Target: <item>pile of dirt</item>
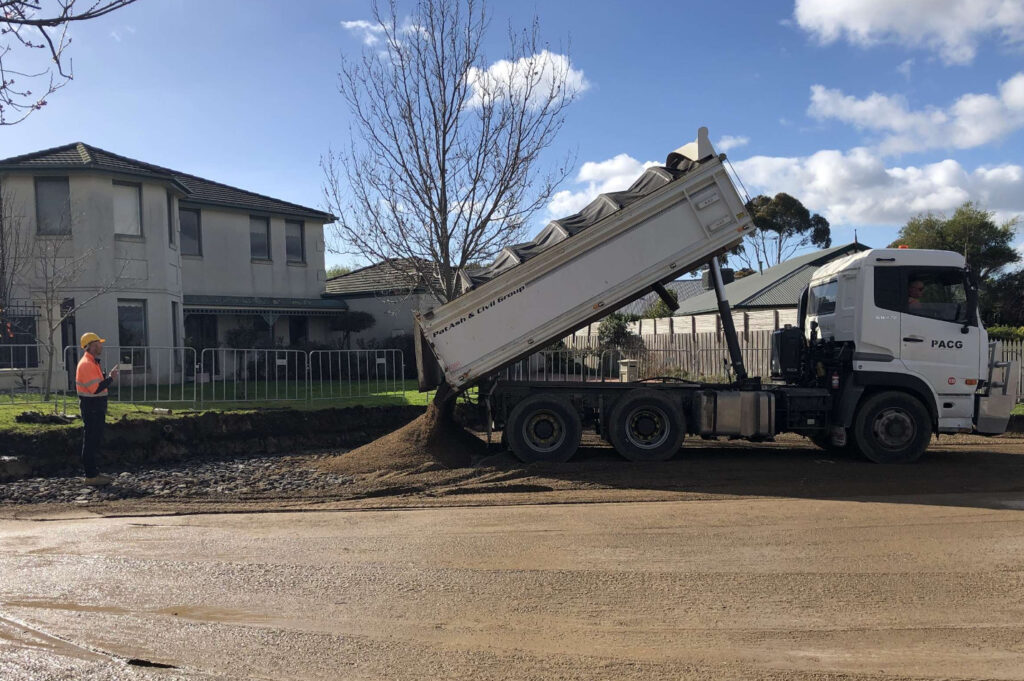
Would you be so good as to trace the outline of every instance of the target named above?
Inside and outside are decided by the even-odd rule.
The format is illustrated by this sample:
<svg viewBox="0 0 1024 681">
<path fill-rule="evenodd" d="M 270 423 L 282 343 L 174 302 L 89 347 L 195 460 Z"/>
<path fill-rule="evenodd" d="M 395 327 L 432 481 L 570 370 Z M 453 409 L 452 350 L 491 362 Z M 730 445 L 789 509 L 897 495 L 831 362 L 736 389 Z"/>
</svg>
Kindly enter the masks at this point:
<svg viewBox="0 0 1024 681">
<path fill-rule="evenodd" d="M 429 465 L 451 468 L 470 466 L 473 456 L 485 454 L 485 446 L 481 440 L 466 431 L 434 404 L 430 404 L 424 414 L 403 427 L 359 448 L 335 457 L 323 460 L 318 466 L 327 472 L 349 474 L 416 469 Z"/>
<path fill-rule="evenodd" d="M 73 416 L 40 412 L 36 411 L 25 411 L 15 416 L 16 423 L 51 425 L 66 425 L 74 422 L 77 417 Z"/>
</svg>

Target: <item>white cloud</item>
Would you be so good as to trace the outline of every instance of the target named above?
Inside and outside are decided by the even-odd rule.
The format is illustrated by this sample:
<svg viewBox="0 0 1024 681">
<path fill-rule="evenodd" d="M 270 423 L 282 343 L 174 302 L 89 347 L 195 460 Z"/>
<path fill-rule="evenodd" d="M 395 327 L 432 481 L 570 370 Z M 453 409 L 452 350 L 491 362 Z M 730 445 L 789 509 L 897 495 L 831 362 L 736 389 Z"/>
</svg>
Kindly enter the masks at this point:
<svg viewBox="0 0 1024 681">
<path fill-rule="evenodd" d="M 384 27 L 378 23 L 365 20 L 354 20 L 352 21 L 341 21 L 340 24 L 344 29 L 359 36 L 364 45 L 372 46 L 379 42 L 384 35 L 385 31 Z"/>
<path fill-rule="evenodd" d="M 747 145 L 749 142 L 749 138 L 745 136 L 740 136 L 724 135 L 715 146 L 720 151 L 725 152 Z"/>
<path fill-rule="evenodd" d="M 946 109 L 930 107 L 913 111 L 903 96 L 874 93 L 862 99 L 819 85 L 812 85 L 808 114 L 818 119 L 835 119 L 863 129 L 884 134 L 878 142 L 879 151 L 886 154 L 909 152 L 937 148 L 970 148 L 993 142 L 1024 126 L 1024 71 L 1001 83 L 997 94 L 964 94 Z"/>
<path fill-rule="evenodd" d="M 770 195 L 782 191 L 795 195 L 810 209 L 822 213 L 834 224 L 872 225 L 896 225 L 921 212 L 950 212 L 966 200 L 974 200 L 1003 219 L 1024 214 L 1024 167 L 1013 164 L 979 167 L 969 171 L 956 161 L 949 159 L 921 166 L 887 167 L 878 155 L 863 146 L 848 151 L 824 150 L 807 157 L 777 157 L 757 156 L 735 163 L 736 170 L 749 189 Z"/>
<path fill-rule="evenodd" d="M 903 62 L 896 68 L 897 72 L 904 76 L 905 79 L 909 81 L 911 79 L 912 69 L 914 63 L 914 59 L 908 59 Z"/>
<path fill-rule="evenodd" d="M 116 27 L 109 32 L 110 37 L 114 39 L 116 42 L 121 43 L 126 34 L 135 35 L 136 30 L 133 26 L 125 25 L 124 26 Z"/>
<path fill-rule="evenodd" d="M 466 76 L 472 90 L 467 106 L 478 107 L 485 101 L 504 98 L 513 93 L 519 96 L 528 96 L 531 103 L 539 105 L 551 96 L 560 97 L 563 93 L 558 90 L 556 84 L 564 84 L 566 95 L 576 96 L 591 87 L 582 70 L 573 69 L 568 56 L 544 51 L 514 61 L 499 60 L 485 70 L 471 67 Z"/>
<path fill-rule="evenodd" d="M 1024 41 L 1024 3 L 1015 0 L 795 0 L 794 18 L 799 26 L 825 44 L 845 39 L 854 44 L 866 47 L 879 43 L 896 43 L 910 47 L 921 47 L 938 53 L 946 64 L 966 64 L 974 59 L 978 43 L 984 38 L 998 34 L 1006 44 L 1018 45 Z"/>
<path fill-rule="evenodd" d="M 602 193 L 625 190 L 649 167 L 660 164 L 653 161 L 641 162 L 624 153 L 604 161 L 596 162 L 587 162 L 583 164 L 576 178 L 576 183 L 583 186 L 575 190 L 561 190 L 552 197 L 548 207 L 549 218 L 564 217 L 578 212 L 598 195 Z"/>
</svg>

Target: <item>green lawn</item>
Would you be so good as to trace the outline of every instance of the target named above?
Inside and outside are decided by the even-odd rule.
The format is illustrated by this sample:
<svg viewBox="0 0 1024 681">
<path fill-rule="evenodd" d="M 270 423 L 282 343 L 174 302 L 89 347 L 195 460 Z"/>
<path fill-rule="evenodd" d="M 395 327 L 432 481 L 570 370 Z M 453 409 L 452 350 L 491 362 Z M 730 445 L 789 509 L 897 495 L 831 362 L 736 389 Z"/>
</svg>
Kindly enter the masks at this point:
<svg viewBox="0 0 1024 681">
<path fill-rule="evenodd" d="M 335 385 L 333 396 L 330 387 L 318 386 L 313 399 L 255 399 L 265 397 L 264 390 L 248 392 L 252 401 L 241 401 L 246 387 L 229 384 L 226 391 L 218 383 L 216 395 L 211 391 L 207 393 L 201 407 L 198 403 L 166 401 L 180 396 L 179 392 L 170 392 L 166 386 L 159 392 L 152 387 L 146 393 L 137 388 L 135 395 L 136 402 L 128 403 L 111 399 L 108 406 L 108 423 L 124 419 L 146 419 L 165 416 L 152 414 L 154 407 L 170 408 L 174 415 L 192 415 L 206 411 L 235 411 L 242 412 L 273 408 L 287 408 L 301 410 L 312 410 L 353 406 L 377 406 L 403 404 L 426 406 L 434 393 L 420 393 L 414 381 L 405 381 L 405 392 L 344 396 Z M 70 425 L 52 425 L 20 424 L 15 421 L 15 416 L 27 410 L 53 414 L 55 405 L 59 413 L 66 407 L 68 414 L 78 414 L 78 398 L 70 396 L 65 400 L 58 395 L 49 403 L 40 402 L 38 396 L 27 401 L 19 396 L 13 400 L 10 395 L 0 395 L 0 431 L 33 432 L 41 429 L 77 427 L 77 422 Z M 276 394 L 282 398 L 296 396 L 302 392 L 281 386 Z M 192 388 L 187 385 L 189 398 Z M 123 390 L 126 399 L 130 394 Z M 145 397 L 149 402 L 140 401 Z M 272 390 L 270 397 L 276 395 Z"/>
</svg>

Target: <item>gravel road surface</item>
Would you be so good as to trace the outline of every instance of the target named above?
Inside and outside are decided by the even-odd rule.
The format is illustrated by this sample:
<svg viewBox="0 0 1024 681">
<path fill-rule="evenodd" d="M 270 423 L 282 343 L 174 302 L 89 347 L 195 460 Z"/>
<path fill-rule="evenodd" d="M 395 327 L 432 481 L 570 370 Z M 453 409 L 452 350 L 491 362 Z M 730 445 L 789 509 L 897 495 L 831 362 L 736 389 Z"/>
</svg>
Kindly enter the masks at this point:
<svg viewBox="0 0 1024 681">
<path fill-rule="evenodd" d="M 500 455 L 474 470 L 394 472 L 336 481 L 307 497 L 305 512 L 283 510 L 302 501 L 291 493 L 251 490 L 230 501 L 221 491 L 185 492 L 74 504 L 5 504 L 0 538 L 0 679 L 16 681 L 31 679 L 828 679 L 1024 679 L 1024 440 L 948 440 L 916 466 L 880 467 L 818 451 L 796 440 L 737 450 L 717 442 L 670 463 L 645 468 L 626 464 L 597 448 L 566 466 L 518 468 Z M 287 464 L 307 476 L 311 464 L 298 457 Z M 174 517 L 201 508 L 219 512 Z"/>
</svg>

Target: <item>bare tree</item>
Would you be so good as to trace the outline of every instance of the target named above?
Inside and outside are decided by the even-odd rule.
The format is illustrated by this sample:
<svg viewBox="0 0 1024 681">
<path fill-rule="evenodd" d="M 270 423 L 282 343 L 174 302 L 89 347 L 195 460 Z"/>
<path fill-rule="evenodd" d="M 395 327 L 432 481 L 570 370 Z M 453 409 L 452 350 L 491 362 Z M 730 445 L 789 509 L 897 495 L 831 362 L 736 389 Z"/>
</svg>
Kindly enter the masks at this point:
<svg viewBox="0 0 1024 681">
<path fill-rule="evenodd" d="M 15 125 L 46 105 L 48 97 L 74 78 L 72 60 L 64 53 L 72 41 L 69 31 L 71 24 L 98 18 L 133 3 L 137 0 L 0 0 L 0 125 Z"/>
<path fill-rule="evenodd" d="M 34 341 L 46 357 L 45 368 L 44 398 L 49 400 L 54 368 L 60 358 L 62 324 L 95 299 L 114 289 L 123 277 L 127 261 L 122 261 L 109 278 L 89 281 L 84 287 L 83 274 L 95 270 L 103 250 L 100 246 L 81 248 L 83 243 L 74 244 L 72 237 L 74 220 L 70 204 L 64 205 L 57 224 L 45 234 L 29 234 L 25 217 L 18 212 L 19 203 L 5 185 L 0 184 L 0 322 L 3 311 L 14 298 L 15 292 L 20 292 L 32 301 L 30 307 L 40 310 L 35 325 L 18 330 L 33 333 Z M 76 295 L 72 304 L 68 295 L 82 292 L 86 295 Z"/>
<path fill-rule="evenodd" d="M 351 143 L 344 153 L 329 152 L 320 162 L 325 176 L 324 196 L 329 208 L 337 215 L 332 250 L 384 263 L 411 288 L 424 287 L 441 302 L 458 295 L 457 273 L 469 263 L 490 260 L 502 247 L 521 239 L 530 220 L 568 174 L 575 159 L 567 157 L 553 168 L 541 169 L 541 153 L 550 146 L 564 123 L 564 112 L 585 85 L 580 72 L 571 69 L 568 57 L 548 51 L 539 41 L 537 19 L 524 31 L 509 30 L 506 58 L 488 67 L 481 49 L 488 24 L 486 8 L 477 0 L 419 0 L 410 18 L 401 20 L 393 0 L 384 8 L 373 6 L 372 36 L 359 60 L 342 59 L 338 88 L 351 115 Z"/>
<path fill-rule="evenodd" d="M 55 362 L 62 352 L 60 331 L 63 323 L 95 299 L 116 288 L 123 276 L 127 263 L 125 259 L 109 279 L 96 285 L 90 285 L 85 296 L 76 296 L 71 304 L 68 294 L 72 289 L 79 290 L 82 276 L 87 270 L 94 270 L 102 249 L 96 247 L 79 250 L 73 248 L 71 233 L 68 229 L 66 234 L 34 239 L 28 252 L 30 265 L 34 268 L 32 290 L 34 299 L 41 309 L 41 318 L 36 331 L 36 341 L 47 357 L 45 378 L 44 399 L 49 399 Z"/>
</svg>

